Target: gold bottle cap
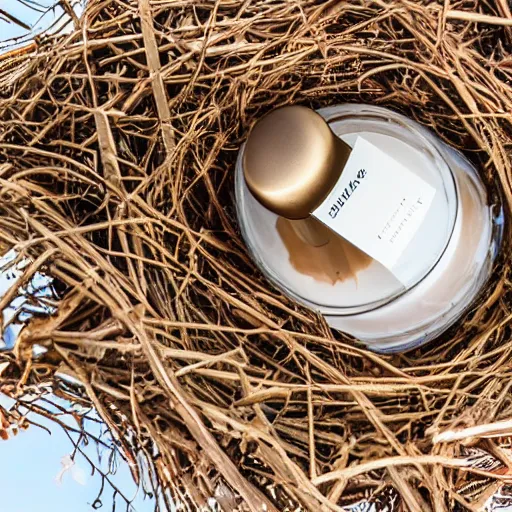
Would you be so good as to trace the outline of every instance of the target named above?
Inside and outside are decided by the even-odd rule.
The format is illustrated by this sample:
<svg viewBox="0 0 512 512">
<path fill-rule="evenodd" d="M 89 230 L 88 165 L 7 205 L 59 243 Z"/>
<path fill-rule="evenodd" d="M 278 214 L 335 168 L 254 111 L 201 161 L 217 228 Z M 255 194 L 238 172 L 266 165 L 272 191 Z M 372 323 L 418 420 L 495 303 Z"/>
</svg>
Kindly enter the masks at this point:
<svg viewBox="0 0 512 512">
<path fill-rule="evenodd" d="M 280 216 L 290 219 L 303 219 L 308 217 L 324 200 L 337 182 L 351 151 L 350 147 L 334 134 L 323 118 L 313 110 L 299 106 L 288 106 L 274 110 L 259 120 L 251 130 L 244 150 L 243 165 L 245 179 L 249 189 L 256 199 L 268 209 Z"/>
</svg>

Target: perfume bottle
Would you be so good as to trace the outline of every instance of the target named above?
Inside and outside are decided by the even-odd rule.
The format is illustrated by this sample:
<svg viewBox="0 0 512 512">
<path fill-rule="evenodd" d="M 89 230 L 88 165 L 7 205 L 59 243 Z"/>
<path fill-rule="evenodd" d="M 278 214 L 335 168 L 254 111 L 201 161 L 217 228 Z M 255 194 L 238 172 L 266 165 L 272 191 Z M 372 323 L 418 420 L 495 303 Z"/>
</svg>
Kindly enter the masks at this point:
<svg viewBox="0 0 512 512">
<path fill-rule="evenodd" d="M 416 122 L 384 108 L 358 104 L 330 107 L 316 111 L 297 106 L 285 107 L 273 111 L 256 122 L 239 154 L 235 179 L 237 212 L 242 233 L 253 259 L 266 277 L 289 297 L 324 315 L 330 326 L 351 335 L 372 349 L 381 352 L 405 351 L 434 339 L 455 322 L 472 304 L 491 273 L 503 231 L 503 210 L 498 200 L 491 201 L 475 169 L 463 155 Z"/>
</svg>

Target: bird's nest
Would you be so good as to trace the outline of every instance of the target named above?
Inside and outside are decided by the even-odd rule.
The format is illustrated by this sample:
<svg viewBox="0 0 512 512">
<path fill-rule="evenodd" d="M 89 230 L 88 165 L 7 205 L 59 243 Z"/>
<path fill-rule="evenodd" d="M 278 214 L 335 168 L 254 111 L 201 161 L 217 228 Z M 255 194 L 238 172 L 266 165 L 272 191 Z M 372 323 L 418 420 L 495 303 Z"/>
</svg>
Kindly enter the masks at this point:
<svg viewBox="0 0 512 512">
<path fill-rule="evenodd" d="M 51 381 L 55 392 L 70 396 L 68 375 L 76 378 L 132 462 L 141 451 L 148 456 L 162 489 L 187 511 L 210 506 L 212 496 L 225 511 L 346 510 L 346 504 L 365 494 L 371 499 L 394 502 L 412 511 L 479 510 L 488 485 L 507 478 L 512 462 L 506 441 L 512 433 L 511 368 L 512 357 L 509 246 L 505 245 L 492 281 L 474 309 L 441 340 L 402 356 L 380 357 L 328 328 L 323 320 L 280 294 L 258 273 L 239 234 L 233 198 L 234 165 L 238 150 L 253 121 L 274 107 L 293 103 L 317 107 L 352 102 L 379 104 L 414 118 L 470 157 L 490 187 L 501 188 L 507 205 L 511 202 L 512 17 L 507 0 L 454 0 L 447 2 L 408 0 L 257 0 L 90 0 L 69 34 L 39 40 L 24 53 L 17 52 L 0 62 L 0 234 L 2 249 L 15 249 L 19 260 L 28 261 L 18 281 L 0 302 L 4 308 L 37 271 L 52 277 L 62 295 L 55 314 L 35 319 L 23 329 L 13 353 L 3 354 L 2 389 L 11 394 Z"/>
</svg>

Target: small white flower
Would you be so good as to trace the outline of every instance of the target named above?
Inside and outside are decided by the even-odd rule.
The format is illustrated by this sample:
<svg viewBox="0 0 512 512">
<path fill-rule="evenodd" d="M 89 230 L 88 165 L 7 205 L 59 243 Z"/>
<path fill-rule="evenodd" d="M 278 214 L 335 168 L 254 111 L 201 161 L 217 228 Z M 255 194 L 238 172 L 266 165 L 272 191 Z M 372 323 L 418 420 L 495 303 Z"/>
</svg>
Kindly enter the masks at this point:
<svg viewBox="0 0 512 512">
<path fill-rule="evenodd" d="M 87 479 L 85 472 L 82 468 L 78 467 L 70 455 L 66 455 L 61 458 L 61 462 L 62 468 L 56 477 L 56 481 L 58 485 L 62 484 L 63 477 L 66 472 L 70 471 L 72 479 L 79 484 L 85 486 Z"/>
</svg>

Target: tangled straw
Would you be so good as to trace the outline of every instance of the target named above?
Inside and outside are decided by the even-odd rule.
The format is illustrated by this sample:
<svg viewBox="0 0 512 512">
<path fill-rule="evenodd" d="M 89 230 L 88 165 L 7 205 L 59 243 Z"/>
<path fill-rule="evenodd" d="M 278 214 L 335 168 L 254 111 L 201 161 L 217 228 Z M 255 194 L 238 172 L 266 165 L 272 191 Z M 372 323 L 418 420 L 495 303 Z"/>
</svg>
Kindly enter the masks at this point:
<svg viewBox="0 0 512 512">
<path fill-rule="evenodd" d="M 492 190 L 502 190 L 506 205 L 512 204 L 511 184 L 512 40 L 510 8 L 506 0 L 454 0 L 442 3 L 409 0 L 293 1 L 91 0 L 70 34 L 39 39 L 29 51 L 4 60 L 0 67 L 0 238 L 2 246 L 31 261 L 8 298 L 38 271 L 53 277 L 62 289 L 62 299 L 54 316 L 34 319 L 21 333 L 13 354 L 4 354 L 3 389 L 11 394 L 52 378 L 55 392 L 70 396 L 61 375 L 75 377 L 124 450 L 137 478 L 136 454 L 145 453 L 162 489 L 186 510 L 199 510 L 213 496 L 224 510 L 311 510 L 340 511 L 347 502 L 392 486 L 410 511 L 440 511 L 473 506 L 461 490 L 473 478 L 506 478 L 470 464 L 466 444 L 482 447 L 510 468 L 506 439 L 512 432 L 504 427 L 492 438 L 478 434 L 466 439 L 449 433 L 459 431 L 511 419 L 510 269 L 507 244 L 491 285 L 470 314 L 438 342 L 403 356 L 381 357 L 364 350 L 276 291 L 256 270 L 239 235 L 233 202 L 234 161 L 251 123 L 273 107 L 294 103 L 317 107 L 349 102 L 375 103 L 397 110 L 421 122 L 468 156 L 478 166 Z M 34 345 L 47 350 L 35 359 Z"/>
</svg>

